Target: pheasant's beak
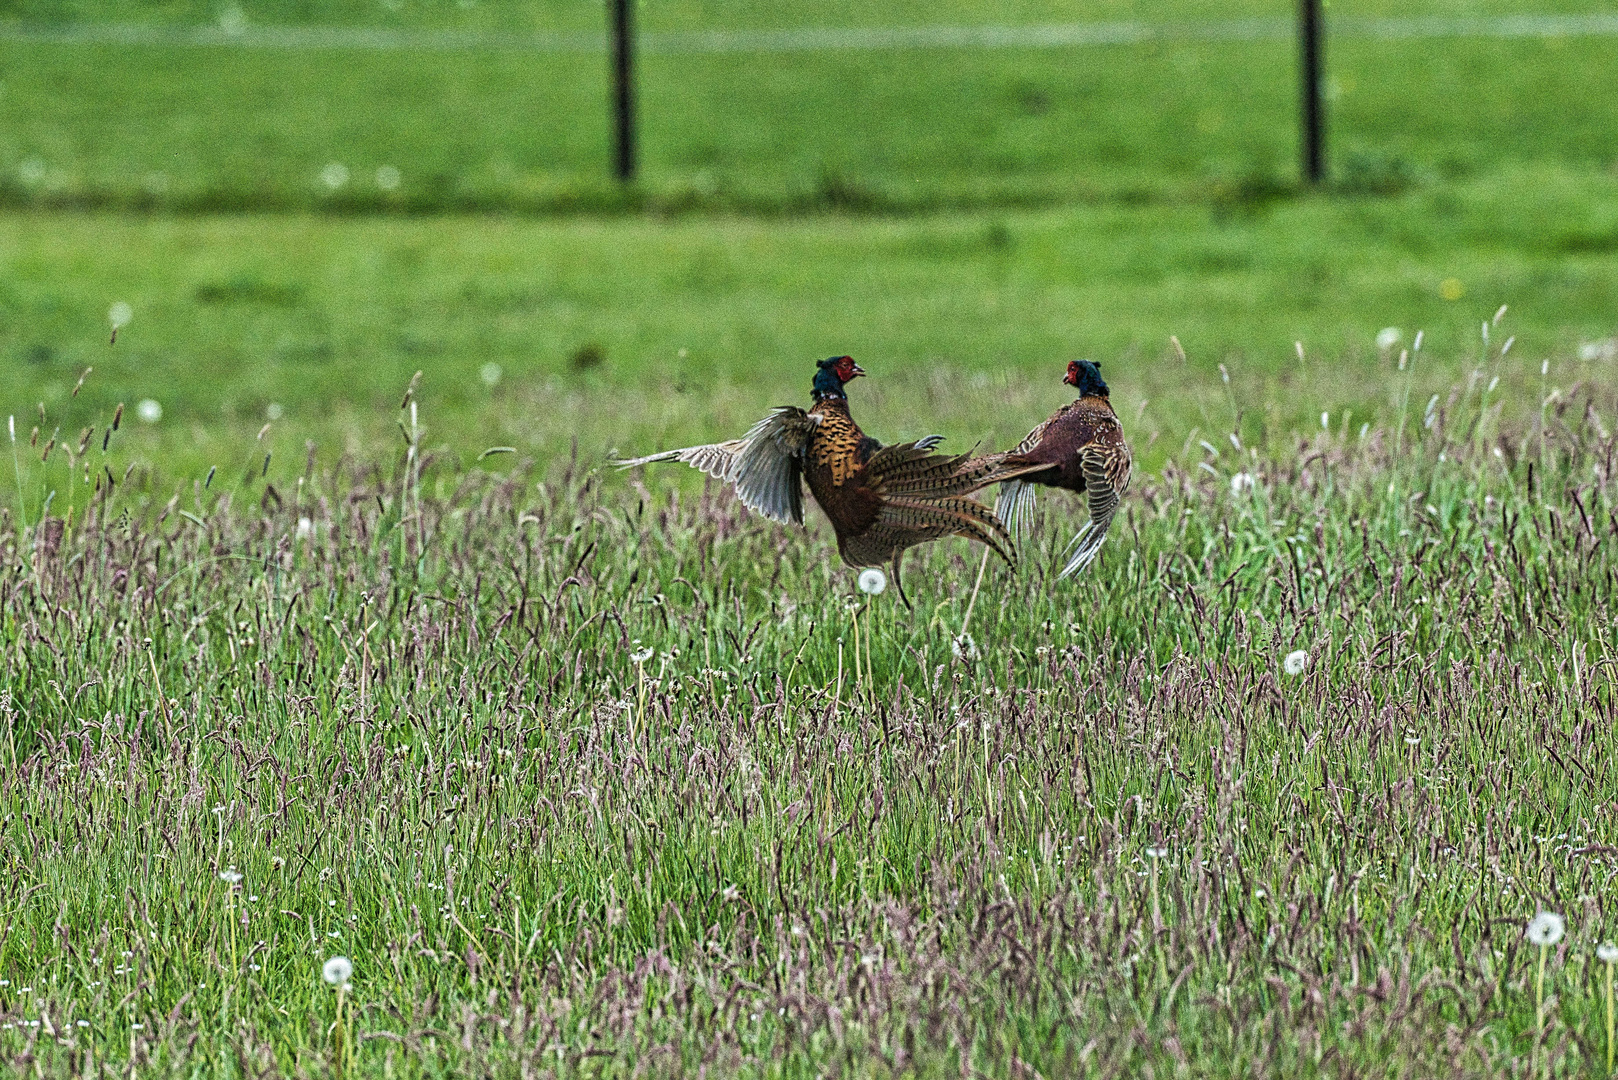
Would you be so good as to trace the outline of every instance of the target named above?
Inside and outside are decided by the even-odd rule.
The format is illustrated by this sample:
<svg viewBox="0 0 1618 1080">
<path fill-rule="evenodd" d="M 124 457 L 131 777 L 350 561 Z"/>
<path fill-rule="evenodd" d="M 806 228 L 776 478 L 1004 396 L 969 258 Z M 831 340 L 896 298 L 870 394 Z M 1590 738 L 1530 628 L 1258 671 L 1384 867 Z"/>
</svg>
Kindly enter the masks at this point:
<svg viewBox="0 0 1618 1080">
<path fill-rule="evenodd" d="M 848 373 L 844 378 L 845 382 L 853 378 L 859 377 L 866 374 L 858 364 L 850 361 L 847 368 Z"/>
<path fill-rule="evenodd" d="M 1063 383 L 1077 387 L 1078 383 L 1077 372 L 1075 368 L 1070 367 L 1064 376 Z"/>
</svg>

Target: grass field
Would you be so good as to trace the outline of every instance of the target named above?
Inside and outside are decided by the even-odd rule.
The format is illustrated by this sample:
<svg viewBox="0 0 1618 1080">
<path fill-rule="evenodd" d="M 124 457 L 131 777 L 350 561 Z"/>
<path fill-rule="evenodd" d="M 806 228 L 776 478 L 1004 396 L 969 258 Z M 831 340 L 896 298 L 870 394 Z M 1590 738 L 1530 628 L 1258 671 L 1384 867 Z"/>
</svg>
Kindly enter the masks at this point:
<svg viewBox="0 0 1618 1080">
<path fill-rule="evenodd" d="M 599 4 L 323 0 L 223 7 L 198 0 L 0 0 L 0 408 L 13 461 L 0 511 L 0 1074 L 47 1076 L 1612 1077 L 1618 838 L 1611 734 L 1618 704 L 1618 260 L 1618 56 L 1609 37 L 1386 39 L 1336 34 L 1329 51 L 1334 183 L 1315 193 L 1294 184 L 1292 44 L 1188 39 L 1069 49 L 916 49 L 644 57 L 645 178 L 628 191 L 608 183 L 600 53 L 89 44 L 72 27 L 298 26 L 503 35 L 597 33 Z M 848 351 L 871 373 L 849 388 L 856 417 L 886 442 L 940 431 L 953 449 L 1005 447 L 1065 400 L 1068 358 L 1101 360 L 1137 460 L 1134 484 L 1098 565 L 1075 581 L 1054 576 L 1082 510 L 1053 496 L 1016 569 L 993 564 L 972 607 L 980 551 L 959 541 L 924 548 L 905 568 L 914 608 L 857 593 L 817 514 L 805 532 L 764 523 L 687 469 L 611 472 L 608 457 L 737 435 L 773 404 L 805 402 L 811 360 Z M 1271 0 L 766 5 L 682 0 L 638 8 L 646 32 L 1286 18 Z M 1331 4 L 1331 19 L 1604 12 L 1585 0 Z M 1565 917 L 1567 934 L 1539 949 L 1524 933 L 1538 911 Z M 353 962 L 342 992 L 321 978 L 331 956 Z"/>
<path fill-rule="evenodd" d="M 389 403 L 418 369 L 431 445 L 468 461 L 493 444 L 546 460 L 578 444 L 586 458 L 736 434 L 772 404 L 805 400 L 809 360 L 849 351 L 873 373 L 855 394 L 866 425 L 886 440 L 941 431 L 956 445 L 1008 445 L 1065 398 L 1059 373 L 1072 355 L 1102 360 L 1148 469 L 1194 450 L 1198 432 L 1228 427 L 1234 403 L 1247 439 L 1318 430 L 1322 411 L 1335 426 L 1387 420 L 1402 391 L 1396 348 L 1378 349 L 1377 332 L 1398 326 L 1405 348 L 1424 330 L 1414 392 L 1424 398 L 1479 369 L 1502 379 L 1515 418 L 1536 411 L 1544 359 L 1556 386 L 1613 386 L 1613 312 L 1618 309 L 1618 179 L 1563 186 L 1557 173 L 1526 172 L 1481 183 L 1393 197 L 1306 200 L 1222 215 L 1197 207 L 1109 207 L 892 219 L 518 222 L 475 218 L 416 220 L 260 216 L 163 219 L 74 214 L 0 217 L 0 351 L 8 374 L 0 411 L 69 440 L 123 403 L 157 400 L 164 418 L 121 434 L 166 484 L 199 479 L 215 466 L 230 485 L 273 453 L 268 478 L 282 487 L 303 470 L 308 439 L 328 463 L 343 451 L 373 458 L 395 438 Z M 25 499 L 33 516 L 63 474 L 31 471 Z M 131 304 L 134 318 L 110 347 L 105 313 L 115 301 Z M 1504 303 L 1512 308 L 1486 350 L 1478 328 Z M 95 368 L 77 399 L 68 395 L 84 368 Z M 1169 335 L 1184 343 L 1190 362 L 1176 359 Z"/>
<path fill-rule="evenodd" d="M 313 469 L 280 500 L 116 489 L 60 531 L 6 532 L 0 627 L 7 726 L 0 796 L 0 1060 L 42 1075 L 897 1075 L 1606 1075 L 1608 968 L 1593 951 L 1613 934 L 1614 497 L 1611 439 L 1584 397 L 1558 396 L 1527 426 L 1506 426 L 1481 383 L 1357 434 L 1225 452 L 1202 467 L 1141 477 L 1095 575 L 1058 585 L 1051 568 L 1073 510 L 1057 500 L 1018 573 L 991 572 L 967 643 L 956 642 L 977 554 L 963 545 L 933 549 L 911 567 L 912 613 L 887 593 L 859 606 L 825 536 L 800 537 L 741 514 L 727 498 L 673 498 L 662 473 L 631 489 L 563 463 L 511 472 L 403 453 L 394 468 Z M 1566 916 L 1568 936 L 1542 953 L 1523 941 L 1523 925 L 1542 907 Z M 329 955 L 352 957 L 355 974 L 341 1001 L 319 974 Z"/>
</svg>

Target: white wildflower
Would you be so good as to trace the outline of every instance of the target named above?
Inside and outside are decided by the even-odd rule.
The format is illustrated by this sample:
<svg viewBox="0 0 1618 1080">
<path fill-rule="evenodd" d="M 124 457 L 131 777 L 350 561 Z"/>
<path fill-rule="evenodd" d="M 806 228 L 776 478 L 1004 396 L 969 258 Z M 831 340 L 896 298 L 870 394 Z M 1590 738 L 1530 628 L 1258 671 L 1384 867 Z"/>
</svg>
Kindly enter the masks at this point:
<svg viewBox="0 0 1618 1080">
<path fill-rule="evenodd" d="M 970 634 L 963 634 L 954 638 L 951 643 L 952 656 L 958 661 L 969 661 L 978 659 L 979 653 L 974 640 Z"/>
<path fill-rule="evenodd" d="M 1526 936 L 1531 944 L 1541 947 L 1550 947 L 1560 942 L 1565 933 L 1565 921 L 1559 914 L 1548 911 L 1540 911 L 1529 923 L 1526 930 Z"/>
</svg>

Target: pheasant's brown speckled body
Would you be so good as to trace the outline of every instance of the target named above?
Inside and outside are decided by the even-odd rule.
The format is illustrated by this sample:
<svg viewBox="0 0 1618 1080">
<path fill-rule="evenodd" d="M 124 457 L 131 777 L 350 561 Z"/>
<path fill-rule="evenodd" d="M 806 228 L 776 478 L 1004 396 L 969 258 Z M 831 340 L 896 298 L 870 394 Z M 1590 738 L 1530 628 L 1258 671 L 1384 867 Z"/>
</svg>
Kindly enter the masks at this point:
<svg viewBox="0 0 1618 1080">
<path fill-rule="evenodd" d="M 978 457 L 935 454 L 938 436 L 886 447 L 863 433 L 851 417 L 843 383 L 864 373 L 849 358 L 837 357 L 820 363 L 814 384 L 815 404 L 808 410 L 781 406 L 740 440 L 667 452 L 621 463 L 628 466 L 668 460 L 681 460 L 732 484 L 745 505 L 778 521 L 802 523 L 800 483 L 805 483 L 834 528 L 843 560 L 856 568 L 891 563 L 894 580 L 903 598 L 900 562 L 908 547 L 958 534 L 984 543 L 1011 563 L 1012 544 L 1003 524 L 987 507 L 965 496 L 985 486 L 1044 466 L 1027 462 L 1009 470 L 1003 464 L 1006 455 Z"/>
<path fill-rule="evenodd" d="M 1091 521 L 1074 540 L 1077 550 L 1063 571 L 1063 577 L 1085 567 L 1096 557 L 1130 478 L 1133 458 L 1097 366 L 1085 360 L 1071 363 L 1065 381 L 1079 388 L 1082 396 L 1036 427 L 1004 460 L 1004 467 L 1037 466 L 1003 485 L 996 507 L 998 513 L 1016 528 L 1025 526 L 1032 509 L 1034 484 L 1060 488 L 1087 495 Z"/>
</svg>

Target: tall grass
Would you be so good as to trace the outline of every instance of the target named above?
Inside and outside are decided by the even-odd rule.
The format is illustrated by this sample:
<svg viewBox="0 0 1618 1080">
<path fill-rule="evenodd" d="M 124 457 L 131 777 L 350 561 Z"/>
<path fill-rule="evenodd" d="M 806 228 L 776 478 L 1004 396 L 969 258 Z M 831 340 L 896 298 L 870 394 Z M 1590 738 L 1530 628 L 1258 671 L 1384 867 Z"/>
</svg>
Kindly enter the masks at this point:
<svg viewBox="0 0 1618 1080">
<path fill-rule="evenodd" d="M 0 568 L 0 712 L 0 1061 L 47 1075 L 318 1074 L 370 1075 L 889 1074 L 1523 1075 L 1602 1075 L 1605 971 L 1592 950 L 1615 932 L 1613 815 L 1615 445 L 1587 400 L 1562 396 L 1520 431 L 1464 386 L 1392 433 L 1333 431 L 1140 476 L 1101 561 L 1087 578 L 1055 581 L 1070 509 L 1055 498 L 1018 574 L 993 571 L 976 606 L 976 662 L 951 656 L 977 558 L 965 545 L 934 547 L 909 574 L 915 612 L 879 596 L 861 620 L 871 657 L 869 701 L 835 689 L 854 585 L 829 544 L 746 517 L 723 492 L 665 496 L 651 478 L 605 479 L 585 462 L 455 470 L 413 438 L 391 466 L 349 460 L 251 500 L 198 486 L 165 503 L 131 485 L 81 485 L 74 516 L 7 530 Z M 1543 1018 L 1523 926 L 1541 908 L 1565 915 L 1569 934 L 1546 957 Z M 343 1028 L 321 967 L 334 953 L 353 958 Z M 1301 675 L 1281 668 L 1294 649 L 1309 656 Z"/>
</svg>

